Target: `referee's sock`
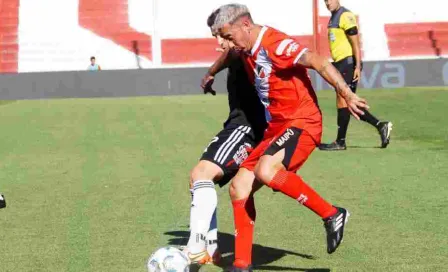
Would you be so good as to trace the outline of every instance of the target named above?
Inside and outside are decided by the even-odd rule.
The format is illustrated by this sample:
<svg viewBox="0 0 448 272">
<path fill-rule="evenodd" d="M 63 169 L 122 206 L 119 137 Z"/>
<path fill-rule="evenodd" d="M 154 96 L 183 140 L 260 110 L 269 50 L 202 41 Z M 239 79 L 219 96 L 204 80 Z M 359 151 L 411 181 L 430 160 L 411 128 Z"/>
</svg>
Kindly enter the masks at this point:
<svg viewBox="0 0 448 272">
<path fill-rule="evenodd" d="M 364 115 L 360 115 L 360 118 L 361 120 L 370 124 L 378 129 L 378 125 L 380 124 L 380 121 L 375 117 L 367 110 L 364 109 Z"/>
<path fill-rule="evenodd" d="M 212 218 L 217 206 L 217 195 L 213 181 L 209 180 L 198 180 L 194 181 L 193 188 L 194 191 L 193 196 L 193 200 L 191 205 L 190 222 L 190 238 L 187 246 L 190 253 L 195 254 L 202 252 L 206 249 L 206 240 Z"/>
</svg>

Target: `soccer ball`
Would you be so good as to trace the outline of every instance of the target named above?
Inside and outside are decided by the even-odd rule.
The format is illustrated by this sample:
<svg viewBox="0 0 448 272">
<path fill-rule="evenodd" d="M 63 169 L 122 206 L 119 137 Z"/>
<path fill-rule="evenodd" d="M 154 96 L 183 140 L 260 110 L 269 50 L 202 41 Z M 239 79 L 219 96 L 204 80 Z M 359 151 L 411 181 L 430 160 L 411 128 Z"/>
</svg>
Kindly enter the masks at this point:
<svg viewBox="0 0 448 272">
<path fill-rule="evenodd" d="M 189 272 L 189 261 L 186 255 L 180 250 L 174 247 L 164 247 L 157 250 L 156 252 L 152 254 L 147 263 L 148 272 Z"/>
</svg>

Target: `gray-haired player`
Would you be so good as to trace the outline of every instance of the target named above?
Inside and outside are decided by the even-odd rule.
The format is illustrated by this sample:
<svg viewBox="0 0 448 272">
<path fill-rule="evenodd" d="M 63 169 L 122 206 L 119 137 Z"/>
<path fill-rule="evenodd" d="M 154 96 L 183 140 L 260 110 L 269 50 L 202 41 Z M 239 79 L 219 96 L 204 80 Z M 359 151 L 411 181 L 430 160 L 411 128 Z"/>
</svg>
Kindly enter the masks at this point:
<svg viewBox="0 0 448 272">
<path fill-rule="evenodd" d="M 223 128 L 211 141 L 204 151 L 200 160 L 191 172 L 190 185 L 193 198 L 191 203 L 190 226 L 190 238 L 185 251 L 192 263 L 204 264 L 209 263 L 217 263 L 221 257 L 217 248 L 217 218 L 216 214 L 217 196 L 215 189 L 215 184 L 223 186 L 229 182 L 237 172 L 241 163 L 245 160 L 262 138 L 266 125 L 265 111 L 256 92 L 253 84 L 250 80 L 241 59 L 232 57 L 233 53 L 231 46 L 228 42 L 222 39 L 212 29 L 212 35 L 216 37 L 223 52 L 216 62 L 212 65 L 202 80 L 202 87 L 205 93 L 214 93 L 211 87 L 214 80 L 214 76 L 225 68 L 228 68 L 227 83 L 229 110 L 229 116 L 224 123 Z M 209 16 L 207 23 L 209 27 L 213 26 L 217 10 Z"/>
</svg>

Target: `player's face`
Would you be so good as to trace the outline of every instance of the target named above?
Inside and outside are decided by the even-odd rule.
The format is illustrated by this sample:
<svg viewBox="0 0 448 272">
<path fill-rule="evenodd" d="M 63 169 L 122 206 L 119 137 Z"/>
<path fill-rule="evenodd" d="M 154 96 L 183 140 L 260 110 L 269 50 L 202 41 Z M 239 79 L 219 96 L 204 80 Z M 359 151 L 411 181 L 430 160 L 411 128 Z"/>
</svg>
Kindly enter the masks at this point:
<svg viewBox="0 0 448 272">
<path fill-rule="evenodd" d="M 250 37 L 248 29 L 248 27 L 243 24 L 239 23 L 235 23 L 231 25 L 229 24 L 224 25 L 220 30 L 220 36 L 224 39 L 228 41 L 232 44 L 234 49 L 241 51 L 247 52 L 250 51 Z"/>
<path fill-rule="evenodd" d="M 235 47 L 234 46 L 233 43 L 229 41 L 222 38 L 222 37 L 218 35 L 214 37 L 216 38 L 218 44 L 221 48 L 225 50 L 231 48 Z"/>
<path fill-rule="evenodd" d="M 91 59 L 91 64 L 94 65 L 95 63 L 95 59 Z"/>
<path fill-rule="evenodd" d="M 325 5 L 326 3 L 327 9 L 331 12 L 332 12 L 336 11 L 339 7 L 340 5 L 339 0 L 325 0 Z"/>
</svg>

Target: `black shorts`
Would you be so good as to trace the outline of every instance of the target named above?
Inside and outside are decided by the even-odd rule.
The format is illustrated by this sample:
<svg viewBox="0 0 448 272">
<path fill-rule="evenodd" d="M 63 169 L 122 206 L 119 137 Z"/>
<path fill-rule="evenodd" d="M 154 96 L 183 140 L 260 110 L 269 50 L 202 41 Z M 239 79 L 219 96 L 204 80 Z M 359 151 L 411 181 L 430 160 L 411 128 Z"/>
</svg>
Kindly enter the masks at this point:
<svg viewBox="0 0 448 272">
<path fill-rule="evenodd" d="M 234 177 L 238 170 L 240 165 L 249 155 L 258 143 L 255 140 L 254 132 L 250 126 L 230 124 L 217 134 L 211 141 L 208 146 L 204 151 L 200 160 L 204 160 L 209 161 L 219 166 L 222 170 L 224 174 L 223 178 L 217 183 L 222 187 L 230 181 Z"/>
<path fill-rule="evenodd" d="M 354 74 L 356 62 L 354 58 L 352 57 L 348 57 L 344 59 L 337 62 L 334 62 L 333 64 L 337 70 L 341 73 L 345 81 L 353 92 L 356 93 L 357 88 L 357 84 L 358 82 L 353 81 Z"/>
</svg>

